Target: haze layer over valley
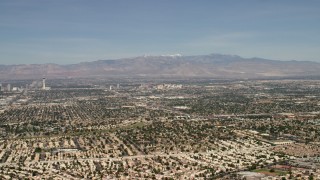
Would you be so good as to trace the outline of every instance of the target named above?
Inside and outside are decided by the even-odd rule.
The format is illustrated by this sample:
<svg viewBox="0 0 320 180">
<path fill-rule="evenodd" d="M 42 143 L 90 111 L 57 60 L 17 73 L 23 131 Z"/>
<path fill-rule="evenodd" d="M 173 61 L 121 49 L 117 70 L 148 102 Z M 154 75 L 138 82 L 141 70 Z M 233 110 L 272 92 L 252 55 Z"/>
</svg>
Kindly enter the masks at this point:
<svg viewBox="0 0 320 180">
<path fill-rule="evenodd" d="M 253 78 L 276 77 L 287 77 L 316 76 L 320 75 L 320 63 L 305 61 L 284 61 L 270 60 L 259 58 L 243 58 L 239 56 L 232 55 L 210 54 L 211 55 L 188 56 L 175 55 L 159 56 L 141 56 L 137 57 L 112 60 L 103 60 L 66 65 L 50 64 L 32 64 L 10 65 L 0 65 L 0 79 L 22 79 L 35 78 L 43 76 L 50 78 L 63 78 L 92 77 L 124 77 L 128 76 L 135 77 L 198 77 L 225 78 Z"/>
</svg>

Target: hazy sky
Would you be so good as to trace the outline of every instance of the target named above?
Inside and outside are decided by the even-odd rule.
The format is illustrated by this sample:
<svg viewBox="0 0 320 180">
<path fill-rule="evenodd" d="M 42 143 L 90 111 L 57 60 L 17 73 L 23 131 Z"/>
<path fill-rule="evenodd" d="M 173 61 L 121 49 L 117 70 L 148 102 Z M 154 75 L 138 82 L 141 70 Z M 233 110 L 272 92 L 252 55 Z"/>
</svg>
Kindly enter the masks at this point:
<svg viewBox="0 0 320 180">
<path fill-rule="evenodd" d="M 293 59 L 302 60 L 320 61 L 320 0 L 0 0 L 0 64 L 43 63 L 52 63 L 65 64 L 102 59 L 110 59 L 137 56 L 147 54 L 151 55 L 172 54 L 192 55 L 216 53 L 239 55 L 245 57 L 259 57 L 272 59 L 289 60 Z"/>
</svg>

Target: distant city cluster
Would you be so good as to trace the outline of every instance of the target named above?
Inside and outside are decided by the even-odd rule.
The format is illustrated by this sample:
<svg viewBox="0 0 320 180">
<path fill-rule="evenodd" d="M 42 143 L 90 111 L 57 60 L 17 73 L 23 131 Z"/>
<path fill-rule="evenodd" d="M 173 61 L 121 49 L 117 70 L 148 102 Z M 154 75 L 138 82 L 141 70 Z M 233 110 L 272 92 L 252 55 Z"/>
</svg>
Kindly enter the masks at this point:
<svg viewBox="0 0 320 180">
<path fill-rule="evenodd" d="M 7 85 L 0 84 L 0 88 L 1 92 L 5 92 L 3 91 L 7 92 L 11 92 L 11 91 L 15 92 L 19 91 L 19 92 L 23 91 L 24 88 L 22 87 L 12 87 L 10 83 L 6 84 Z"/>
<path fill-rule="evenodd" d="M 192 79 L 187 80 L 177 79 L 168 80 L 154 79 L 96 79 L 92 78 L 72 79 L 39 79 L 37 80 L 25 80 L 5 81 L 1 83 L 0 112 L 0 179 L 262 179 L 320 179 L 320 80 L 232 80 Z"/>
<path fill-rule="evenodd" d="M 23 83 L 19 81 L 11 83 L 9 82 L 4 83 L 0 83 L 0 97 L 1 95 L 0 104 L 0 110 L 4 108 L 5 106 L 10 105 L 19 97 L 22 95 L 25 96 L 27 96 L 29 91 L 44 90 L 50 90 L 51 88 L 47 86 L 46 85 L 46 78 L 43 78 L 41 82 L 41 80 L 36 81 L 32 81 L 32 83 L 28 84 L 23 84 Z M 18 98 L 20 99 L 15 103 L 22 103 L 26 101 L 28 100 L 26 99 L 21 98 L 23 99 Z"/>
</svg>

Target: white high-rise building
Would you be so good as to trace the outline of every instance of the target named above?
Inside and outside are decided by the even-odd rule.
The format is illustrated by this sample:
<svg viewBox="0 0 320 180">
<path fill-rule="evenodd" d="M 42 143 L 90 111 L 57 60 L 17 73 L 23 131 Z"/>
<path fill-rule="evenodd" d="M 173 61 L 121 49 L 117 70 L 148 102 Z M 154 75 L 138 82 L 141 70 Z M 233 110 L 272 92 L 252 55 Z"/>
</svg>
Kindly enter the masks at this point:
<svg viewBox="0 0 320 180">
<path fill-rule="evenodd" d="M 46 90 L 46 85 L 45 84 L 46 78 L 43 78 L 42 87 L 43 90 Z"/>
<path fill-rule="evenodd" d="M 9 91 L 10 93 L 11 89 L 11 84 L 8 84 L 7 87 L 7 91 Z"/>
</svg>

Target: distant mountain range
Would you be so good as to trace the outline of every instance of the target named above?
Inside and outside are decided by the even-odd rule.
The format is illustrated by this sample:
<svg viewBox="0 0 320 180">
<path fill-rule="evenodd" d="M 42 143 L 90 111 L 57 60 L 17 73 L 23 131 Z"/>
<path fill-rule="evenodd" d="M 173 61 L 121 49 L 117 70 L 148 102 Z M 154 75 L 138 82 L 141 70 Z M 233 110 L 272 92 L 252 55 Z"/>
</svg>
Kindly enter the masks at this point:
<svg viewBox="0 0 320 180">
<path fill-rule="evenodd" d="M 228 78 L 257 78 L 280 77 L 320 76 L 320 63 L 307 61 L 284 61 L 270 60 L 259 58 L 243 58 L 239 56 L 231 55 L 211 54 L 209 55 L 187 56 L 176 55 L 154 56 L 143 56 L 131 58 L 126 58 L 114 60 L 101 60 L 90 62 L 85 62 L 77 64 L 64 65 L 50 64 L 37 64 L 5 65 L 0 65 L 0 79 L 35 79 L 40 77 L 55 78 L 99 77 L 174 77 L 184 77 L 188 78 L 197 77 Z"/>
</svg>

